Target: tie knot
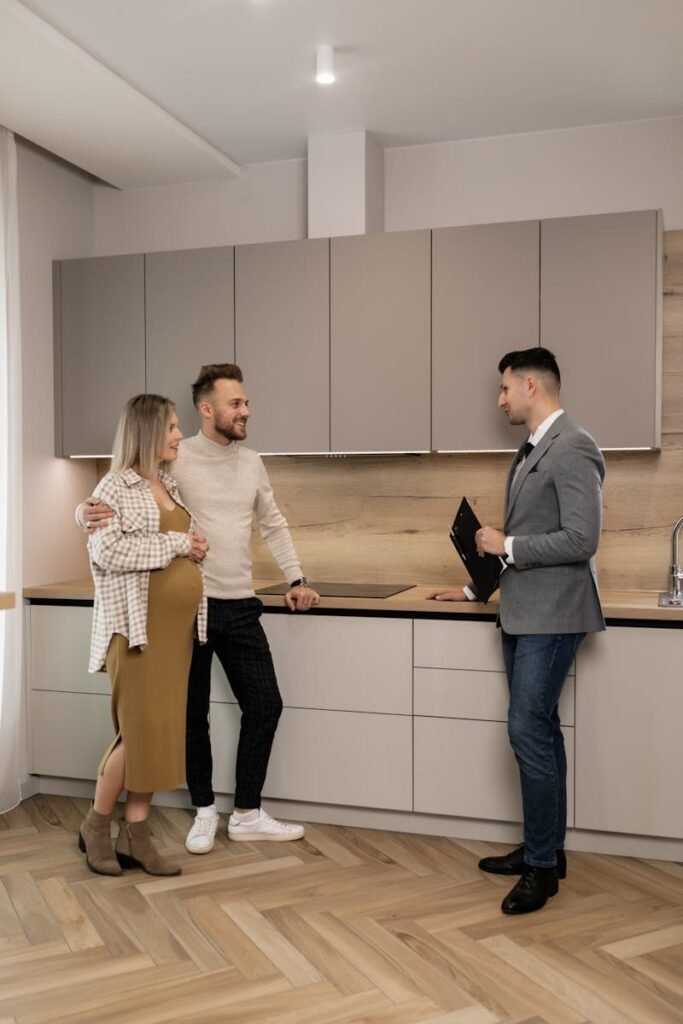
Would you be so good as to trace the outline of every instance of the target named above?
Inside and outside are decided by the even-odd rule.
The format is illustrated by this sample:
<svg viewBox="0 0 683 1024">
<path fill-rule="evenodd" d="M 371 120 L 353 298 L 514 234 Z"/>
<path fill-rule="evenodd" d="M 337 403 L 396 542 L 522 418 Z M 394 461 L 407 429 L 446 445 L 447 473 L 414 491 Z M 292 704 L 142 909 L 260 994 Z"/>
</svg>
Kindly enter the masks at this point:
<svg viewBox="0 0 683 1024">
<path fill-rule="evenodd" d="M 534 449 L 534 445 L 529 441 L 527 441 L 524 446 L 522 453 L 522 458 L 527 458 Z"/>
</svg>

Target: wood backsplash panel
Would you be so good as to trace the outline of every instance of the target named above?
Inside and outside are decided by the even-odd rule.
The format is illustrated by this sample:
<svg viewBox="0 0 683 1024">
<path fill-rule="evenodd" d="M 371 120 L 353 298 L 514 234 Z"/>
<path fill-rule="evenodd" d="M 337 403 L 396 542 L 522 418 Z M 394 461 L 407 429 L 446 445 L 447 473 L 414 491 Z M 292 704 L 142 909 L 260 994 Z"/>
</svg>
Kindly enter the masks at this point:
<svg viewBox="0 0 683 1024">
<path fill-rule="evenodd" d="M 268 458 L 266 462 L 278 502 L 289 522 L 305 572 L 312 578 L 345 581 L 395 580 L 440 585 L 464 582 L 465 577 L 447 535 L 459 499 L 465 494 L 472 500 L 482 521 L 501 523 L 504 487 L 509 455 L 467 454 L 383 457 Z M 683 513 L 683 231 L 665 233 L 663 349 L 663 435 L 661 452 L 608 453 L 604 503 L 604 530 L 598 558 L 601 585 L 608 590 L 666 588 L 672 526 Z M 255 577 L 272 578 L 277 571 L 263 541 L 255 534 L 253 549 Z"/>
</svg>

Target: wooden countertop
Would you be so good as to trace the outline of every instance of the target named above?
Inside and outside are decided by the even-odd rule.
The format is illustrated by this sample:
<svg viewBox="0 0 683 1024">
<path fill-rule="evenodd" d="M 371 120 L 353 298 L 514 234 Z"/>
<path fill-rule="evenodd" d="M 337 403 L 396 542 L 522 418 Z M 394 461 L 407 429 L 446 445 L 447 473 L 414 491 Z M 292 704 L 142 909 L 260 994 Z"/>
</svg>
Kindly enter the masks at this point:
<svg viewBox="0 0 683 1024">
<path fill-rule="evenodd" d="M 10 609 L 15 607 L 15 594 L 11 592 L 0 592 L 0 609 Z"/>
<path fill-rule="evenodd" d="M 439 588 L 419 585 L 388 598 L 383 599 L 351 598 L 326 598 L 321 601 L 320 609 L 354 612 L 382 612 L 389 615 L 399 613 L 407 614 L 452 615 L 496 615 L 498 605 L 495 599 L 485 605 L 476 602 L 458 603 L 427 600 L 427 595 Z M 601 595 L 604 615 L 609 619 L 668 621 L 683 621 L 683 608 L 665 609 L 657 607 L 658 591 L 603 591 Z M 23 594 L 25 599 L 88 601 L 93 599 L 93 584 L 90 578 L 25 588 Z M 282 596 L 261 596 L 265 608 L 280 608 L 284 605 Z M 272 585 L 275 581 L 255 581 L 255 589 Z"/>
</svg>

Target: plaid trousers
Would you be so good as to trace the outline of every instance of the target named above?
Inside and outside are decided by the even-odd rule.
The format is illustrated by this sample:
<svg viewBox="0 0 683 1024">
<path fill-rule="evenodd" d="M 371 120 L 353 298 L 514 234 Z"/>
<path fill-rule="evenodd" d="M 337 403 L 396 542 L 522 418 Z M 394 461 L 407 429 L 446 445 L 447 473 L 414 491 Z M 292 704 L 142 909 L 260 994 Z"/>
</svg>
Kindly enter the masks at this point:
<svg viewBox="0 0 683 1024">
<path fill-rule="evenodd" d="M 208 599 L 207 643 L 203 645 L 195 642 L 188 687 L 186 750 L 187 782 L 193 804 L 198 807 L 211 805 L 214 801 L 212 782 L 213 763 L 209 727 L 209 711 L 212 655 L 215 651 L 223 667 L 242 714 L 236 762 L 235 807 L 259 808 L 274 736 L 282 710 L 282 703 L 268 642 L 260 621 L 262 603 L 257 597 L 233 600 Z"/>
</svg>

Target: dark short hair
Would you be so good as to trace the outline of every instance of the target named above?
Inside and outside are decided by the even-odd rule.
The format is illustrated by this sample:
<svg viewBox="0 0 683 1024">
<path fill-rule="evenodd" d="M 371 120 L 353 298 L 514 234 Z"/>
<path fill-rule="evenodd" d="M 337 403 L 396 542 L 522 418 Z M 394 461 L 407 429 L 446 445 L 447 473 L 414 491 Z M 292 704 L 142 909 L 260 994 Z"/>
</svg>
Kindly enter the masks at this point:
<svg viewBox="0 0 683 1024">
<path fill-rule="evenodd" d="M 216 381 L 222 379 L 233 380 L 243 383 L 243 377 L 241 369 L 236 363 L 223 363 L 221 364 L 208 364 L 201 367 L 198 377 L 192 385 L 192 395 L 194 406 L 198 407 L 200 401 L 211 392 Z"/>
<path fill-rule="evenodd" d="M 508 352 L 499 362 L 498 371 L 502 374 L 507 368 L 514 372 L 522 372 L 529 371 L 553 375 L 559 390 L 561 383 L 561 377 L 559 368 L 554 354 L 545 348 L 537 346 L 529 349 Z"/>
</svg>

